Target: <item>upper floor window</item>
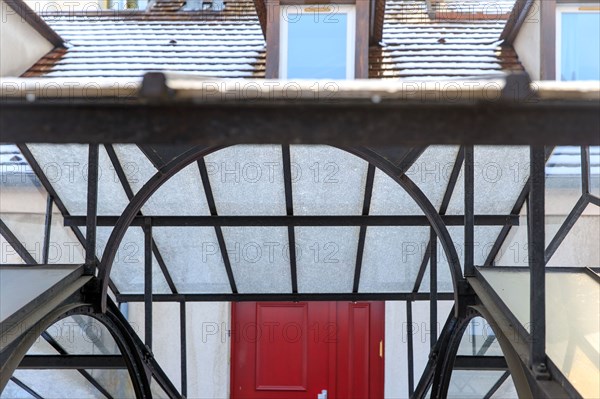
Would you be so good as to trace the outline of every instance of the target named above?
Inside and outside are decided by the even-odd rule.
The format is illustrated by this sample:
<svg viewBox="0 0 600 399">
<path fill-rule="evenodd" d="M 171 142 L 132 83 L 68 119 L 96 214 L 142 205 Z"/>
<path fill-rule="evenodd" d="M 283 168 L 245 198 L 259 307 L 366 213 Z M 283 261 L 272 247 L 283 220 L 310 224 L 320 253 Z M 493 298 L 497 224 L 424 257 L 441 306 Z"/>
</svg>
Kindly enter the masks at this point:
<svg viewBox="0 0 600 399">
<path fill-rule="evenodd" d="M 119 10 L 127 10 L 125 9 L 134 10 L 146 10 L 149 0 L 106 0 L 106 6 L 108 9 Z"/>
<path fill-rule="evenodd" d="M 557 6 L 557 55 L 556 70 L 558 79 L 563 81 L 582 80 L 600 80 L 600 10 L 599 6 L 573 5 Z"/>
<path fill-rule="evenodd" d="M 355 5 L 350 5 L 329 4 L 331 5 L 290 5 L 281 7 L 280 20 L 280 54 L 279 77 L 283 79 L 353 79 L 355 75 L 355 35 L 356 31 L 355 12 Z"/>
</svg>

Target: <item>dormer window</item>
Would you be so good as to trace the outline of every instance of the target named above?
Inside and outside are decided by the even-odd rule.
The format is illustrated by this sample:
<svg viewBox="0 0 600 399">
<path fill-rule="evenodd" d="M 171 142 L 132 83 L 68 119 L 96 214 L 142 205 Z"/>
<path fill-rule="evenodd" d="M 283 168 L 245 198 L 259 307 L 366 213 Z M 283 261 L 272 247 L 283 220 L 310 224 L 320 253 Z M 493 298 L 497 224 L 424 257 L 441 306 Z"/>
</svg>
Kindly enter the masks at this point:
<svg viewBox="0 0 600 399">
<path fill-rule="evenodd" d="M 331 4 L 327 5 L 290 5 L 280 7 L 280 39 L 279 78 L 284 79 L 354 79 L 355 75 L 356 18 L 354 5 L 346 5 Z"/>
<path fill-rule="evenodd" d="M 149 0 L 110 0 L 106 1 L 108 9 L 117 10 L 144 10 L 147 8 Z"/>
<path fill-rule="evenodd" d="M 370 41 L 376 36 L 370 31 L 372 24 L 378 18 L 373 18 L 375 2 L 356 0 L 313 0 L 309 1 L 287 0 L 258 0 L 259 8 L 259 16 L 264 15 L 262 21 L 267 41 L 266 77 L 272 79 L 368 79 L 369 66 L 368 59 Z M 373 32 L 379 32 L 379 28 L 372 28 Z"/>
<path fill-rule="evenodd" d="M 557 29 L 556 74 L 559 80 L 569 81 L 576 80 L 600 80 L 600 9 L 597 5 L 587 4 L 577 5 L 573 4 L 559 5 L 557 9 L 557 16 L 556 25 Z"/>
</svg>

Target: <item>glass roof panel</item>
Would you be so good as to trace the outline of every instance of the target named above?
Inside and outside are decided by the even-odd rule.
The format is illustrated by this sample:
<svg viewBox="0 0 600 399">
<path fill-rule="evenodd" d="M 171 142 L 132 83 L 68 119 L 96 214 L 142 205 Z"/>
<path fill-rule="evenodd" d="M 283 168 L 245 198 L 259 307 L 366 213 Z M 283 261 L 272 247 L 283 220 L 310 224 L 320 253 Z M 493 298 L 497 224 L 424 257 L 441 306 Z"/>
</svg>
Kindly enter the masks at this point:
<svg viewBox="0 0 600 399">
<path fill-rule="evenodd" d="M 24 260 L 20 257 L 11 245 L 6 241 L 2 235 L 0 235 L 0 264 L 25 264 Z"/>
<path fill-rule="evenodd" d="M 170 399 L 169 396 L 156 381 L 154 378 L 151 380 L 151 384 L 150 386 L 152 394 L 152 397 L 158 399 Z"/>
<path fill-rule="evenodd" d="M 286 215 L 286 209 L 283 171 L 282 148 L 278 145 L 237 145 L 220 150 L 206 156 L 205 161 L 210 182 L 217 209 L 219 215 Z"/>
<path fill-rule="evenodd" d="M 352 292 L 353 283 L 359 233 L 360 227 L 295 227 L 298 291 L 302 293 L 348 293 Z"/>
<path fill-rule="evenodd" d="M 54 369 L 40 370 L 25 370 L 17 369 L 13 375 L 45 399 L 63 399 L 65 396 L 65 392 L 69 392 L 70 397 L 81 399 L 94 398 L 98 398 L 103 396 L 99 391 L 76 370 L 58 370 Z"/>
<path fill-rule="evenodd" d="M 449 182 L 459 149 L 459 146 L 429 146 L 425 150 L 406 174 L 424 193 L 435 208 L 439 210 L 447 187 Z"/>
<path fill-rule="evenodd" d="M 230 293 L 231 291 L 224 264 L 214 228 L 210 227 L 155 227 L 152 232 L 157 247 L 166 265 L 172 279 L 179 293 Z"/>
<path fill-rule="evenodd" d="M 486 395 L 504 373 L 504 371 L 476 370 L 453 370 L 448 390 L 447 398 L 464 399 L 480 399 L 486 396 Z M 508 399 L 512 397 L 517 398 L 516 396 L 509 396 L 504 399 Z"/>
<path fill-rule="evenodd" d="M 421 215 L 424 213 L 406 191 L 401 186 L 385 173 L 376 168 L 373 185 L 373 190 L 370 207 L 369 214 L 374 215 Z"/>
<path fill-rule="evenodd" d="M 70 227 L 65 227 L 63 218 L 55 205 L 53 211 L 49 246 L 48 259 L 48 264 L 82 264 L 85 260 L 85 251 L 83 246 L 79 241 Z"/>
<path fill-rule="evenodd" d="M 199 172 L 198 165 L 194 162 L 179 172 L 156 191 L 142 208 L 142 214 L 147 215 L 209 215 L 210 213 Z M 124 173 L 133 192 L 137 193 L 143 186 L 157 171 L 155 167 L 141 150 L 135 145 L 115 145 L 114 148 Z"/>
<path fill-rule="evenodd" d="M 86 369 L 87 373 L 93 378 L 114 398 L 134 398 L 135 394 L 132 382 L 129 373 L 128 369 Z"/>
<path fill-rule="evenodd" d="M 546 268 L 546 351 L 549 357 L 583 397 L 600 397 L 600 286 L 597 278 L 591 276 L 582 269 L 570 269 L 570 272 L 558 271 Z M 492 267 L 479 269 L 484 277 L 521 324 L 528 330 L 530 325 L 529 304 L 529 271 L 524 269 L 502 268 Z"/>
<path fill-rule="evenodd" d="M 519 218 L 519 226 L 512 226 L 501 248 L 496 257 L 495 262 L 496 265 L 507 266 L 528 266 L 528 245 L 527 226 L 528 220 L 526 212 L 526 206 L 524 205 L 521 210 Z"/>
<path fill-rule="evenodd" d="M 10 214 L 4 214 L 0 215 L 0 218 L 17 238 L 25 248 L 30 255 L 34 258 L 36 262 L 41 263 L 42 261 L 42 249 L 44 241 L 44 228 L 45 214 L 18 213 L 12 213 Z"/>
<path fill-rule="evenodd" d="M 30 398 L 35 399 L 35 397 L 27 392 L 13 381 L 9 380 L 3 391 L 0 394 L 0 398 L 5 399 L 28 399 Z"/>
<path fill-rule="evenodd" d="M 546 167 L 546 201 L 545 205 L 546 219 L 546 245 L 549 244 L 575 205 L 582 195 L 581 162 L 581 147 L 556 147 L 548 161 Z"/>
<path fill-rule="evenodd" d="M 0 318 L 0 322 L 5 320 L 10 316 L 45 292 L 73 272 L 76 268 L 75 266 L 71 267 L 35 268 L 20 267 L 10 267 L 0 268 L 0 291 L 1 295 Z"/>
<path fill-rule="evenodd" d="M 291 276 L 287 227 L 223 227 L 223 234 L 227 248 L 227 252 L 239 293 L 291 293 Z"/>
<path fill-rule="evenodd" d="M 368 163 L 360 158 L 334 147 L 317 145 L 293 145 L 290 149 L 294 215 L 362 215 L 362 210 Z"/>
<path fill-rule="evenodd" d="M 360 292 L 412 292 L 422 260 L 428 246 L 430 229 L 426 227 L 368 227 L 366 233 L 360 284 Z"/>
<path fill-rule="evenodd" d="M 119 246 L 113 265 L 110 276 L 120 293 L 144 293 L 144 236 L 142 228 L 138 227 L 132 227 L 127 230 Z M 153 255 L 153 293 L 170 293 L 168 285 L 155 257 Z M 97 227 L 97 255 L 100 260 L 113 228 L 111 227 Z M 85 234 L 85 228 L 82 228 L 83 233 Z"/>
<path fill-rule="evenodd" d="M 509 214 L 515 203 L 529 176 L 529 147 L 521 146 L 474 146 L 474 180 L 475 184 L 474 197 L 474 206 L 475 214 Z M 448 214 L 464 214 L 464 167 L 458 178 L 455 190 L 448 207 Z"/>
<path fill-rule="evenodd" d="M 469 322 L 459 346 L 457 355 L 474 356 L 503 356 L 503 354 L 498 341 L 492 328 L 488 322 L 483 317 L 475 317 Z"/>
<path fill-rule="evenodd" d="M 74 315 L 62 319 L 55 323 L 47 329 L 47 333 L 69 354 L 81 354 L 89 355 L 93 354 L 110 355 L 120 354 L 119 349 L 114 339 L 108 330 L 102 323 L 91 317 L 83 315 Z"/>
<path fill-rule="evenodd" d="M 23 245 L 37 262 L 41 262 L 44 231 L 45 212 L 47 196 L 39 181 L 27 165 L 13 165 L 14 171 L 4 165 L 0 171 L 0 190 L 1 194 L 0 209 L 0 218 Z"/>
<path fill-rule="evenodd" d="M 28 147 L 70 214 L 75 215 L 85 215 L 87 206 L 88 146 L 75 144 L 62 145 L 44 144 L 32 144 Z M 116 175 L 113 167 L 103 146 L 100 146 L 99 159 L 98 215 L 120 215 L 128 202 L 126 195 Z"/>
<path fill-rule="evenodd" d="M 482 265 L 487 257 L 502 227 L 498 226 L 475 226 L 474 231 L 474 265 Z M 438 264 L 437 268 L 438 286 L 439 292 L 453 292 L 453 288 L 451 274 L 446 255 L 438 239 Z M 459 257 L 461 264 L 461 268 L 464 272 L 464 226 L 449 226 L 448 230 Z M 424 276 L 420 292 L 429 292 L 429 269 Z"/>
<path fill-rule="evenodd" d="M 564 240 L 550 259 L 547 264 L 549 266 L 563 266 L 600 267 L 600 207 L 590 203 L 566 236 Z"/>
</svg>

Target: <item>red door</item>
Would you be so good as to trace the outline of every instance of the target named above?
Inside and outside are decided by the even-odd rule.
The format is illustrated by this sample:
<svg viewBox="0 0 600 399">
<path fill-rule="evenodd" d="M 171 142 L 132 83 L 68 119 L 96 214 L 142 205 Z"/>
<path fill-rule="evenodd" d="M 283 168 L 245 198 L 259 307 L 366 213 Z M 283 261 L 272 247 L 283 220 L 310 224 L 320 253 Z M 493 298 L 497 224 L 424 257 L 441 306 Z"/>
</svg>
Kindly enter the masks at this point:
<svg viewBox="0 0 600 399">
<path fill-rule="evenodd" d="M 232 321 L 231 399 L 317 399 L 322 390 L 326 390 L 328 399 L 339 398 L 374 399 L 383 397 L 383 358 L 384 302 L 247 302 L 233 304 Z"/>
</svg>

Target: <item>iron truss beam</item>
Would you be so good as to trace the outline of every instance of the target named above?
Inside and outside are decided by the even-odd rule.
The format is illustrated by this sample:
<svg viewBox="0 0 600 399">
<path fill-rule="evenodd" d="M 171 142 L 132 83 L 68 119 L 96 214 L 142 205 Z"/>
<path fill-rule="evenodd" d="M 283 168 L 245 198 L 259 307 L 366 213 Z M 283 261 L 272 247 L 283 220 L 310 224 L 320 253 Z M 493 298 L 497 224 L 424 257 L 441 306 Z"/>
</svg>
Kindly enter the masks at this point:
<svg viewBox="0 0 600 399">
<path fill-rule="evenodd" d="M 19 365 L 19 369 L 107 369 L 126 369 L 126 363 L 121 355 L 26 355 Z"/>
<path fill-rule="evenodd" d="M 416 146 L 437 144 L 490 145 L 600 145 L 600 105 L 597 100 L 598 93 L 586 87 L 541 83 L 530 85 L 527 77 L 523 77 L 521 90 L 513 94 L 502 81 L 450 82 L 446 85 L 403 82 L 328 82 L 326 87 L 314 90 L 315 82 L 247 81 L 242 88 L 239 83 L 216 80 L 202 83 L 179 81 L 177 87 L 169 87 L 167 79 L 162 73 L 147 74 L 142 85 L 130 87 L 125 97 L 119 97 L 118 88 L 100 87 L 98 97 L 85 97 L 86 81 L 77 82 L 80 89 L 70 87 L 49 87 L 54 82 L 16 79 L 2 82 L 3 111 L 0 117 L 0 128 L 5 142 L 24 143 L 32 142 L 73 143 L 129 143 L 146 144 L 175 143 L 213 145 L 278 143 L 387 146 L 392 145 Z"/>
<path fill-rule="evenodd" d="M 506 360 L 503 356 L 464 356 L 460 355 L 455 358 L 454 365 L 454 370 L 507 370 L 508 368 Z"/>
<path fill-rule="evenodd" d="M 270 301 L 281 302 L 287 301 L 291 302 L 306 301 L 381 301 L 385 300 L 406 301 L 427 301 L 431 298 L 429 293 L 398 293 L 391 292 L 387 293 L 370 293 L 314 294 L 293 293 L 271 294 L 189 294 L 153 294 L 152 299 L 155 302 L 238 302 Z M 116 294 L 117 302 L 143 302 L 145 297 L 143 293 L 138 294 Z M 454 293 L 437 293 L 438 300 L 445 300 L 449 301 L 454 300 Z"/>
<path fill-rule="evenodd" d="M 535 144 L 572 145 L 600 145 L 597 133 L 600 129 L 600 110 L 598 106 L 557 104 L 503 105 L 455 106 L 410 105 L 401 106 L 379 105 L 317 106 L 313 105 L 278 107 L 270 105 L 241 106 L 135 105 L 114 106 L 70 104 L 21 104 L 9 103 L 3 105 L 4 111 L 0 116 L 0 125 L 3 132 L 3 141 L 20 143 L 35 142 L 69 143 L 76 142 L 101 143 L 157 143 L 186 142 L 192 144 L 216 145 L 250 143 L 289 143 L 355 145 L 432 145 L 436 144 L 527 145 Z"/>
<path fill-rule="evenodd" d="M 429 226 L 430 223 L 426 216 L 414 215 L 399 216 L 395 215 L 386 216 L 374 215 L 338 216 L 307 216 L 293 215 L 271 216 L 140 216 L 134 217 L 131 226 L 143 226 L 148 219 L 153 227 L 201 227 L 222 226 L 231 227 L 254 226 L 269 227 L 286 226 L 290 227 L 305 226 Z M 519 226 L 519 215 L 475 215 L 475 225 L 486 226 Z M 464 215 L 442 215 L 441 217 L 446 226 L 460 226 L 464 224 Z M 86 226 L 86 216 L 64 216 L 65 226 Z M 119 216 L 97 216 L 97 226 L 115 226 L 119 220 Z"/>
</svg>

